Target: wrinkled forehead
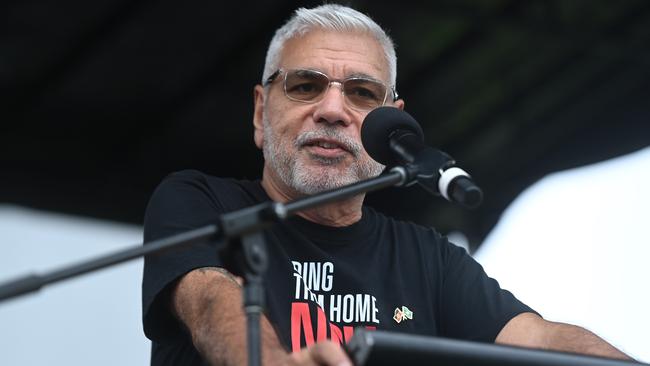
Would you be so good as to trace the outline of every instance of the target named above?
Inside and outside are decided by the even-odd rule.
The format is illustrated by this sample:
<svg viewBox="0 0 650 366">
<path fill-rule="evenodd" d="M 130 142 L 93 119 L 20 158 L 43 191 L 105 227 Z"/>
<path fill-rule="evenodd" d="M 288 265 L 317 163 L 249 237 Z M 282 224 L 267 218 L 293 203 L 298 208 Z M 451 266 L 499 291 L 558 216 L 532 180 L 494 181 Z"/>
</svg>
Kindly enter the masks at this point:
<svg viewBox="0 0 650 366">
<path fill-rule="evenodd" d="M 284 44 L 279 60 L 279 67 L 286 68 L 303 68 L 317 70 L 335 78 L 342 78 L 362 76 L 384 81 L 389 84 L 389 64 L 380 42 L 372 35 L 364 32 L 354 31 L 335 31 L 316 29 L 287 40 Z"/>
</svg>

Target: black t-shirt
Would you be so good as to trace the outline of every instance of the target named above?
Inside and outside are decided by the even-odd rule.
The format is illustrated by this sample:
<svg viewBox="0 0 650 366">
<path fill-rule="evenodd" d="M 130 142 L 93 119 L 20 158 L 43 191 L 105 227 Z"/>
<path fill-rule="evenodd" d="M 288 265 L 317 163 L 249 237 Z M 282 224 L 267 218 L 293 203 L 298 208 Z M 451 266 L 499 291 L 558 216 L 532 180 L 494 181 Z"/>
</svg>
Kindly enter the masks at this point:
<svg viewBox="0 0 650 366">
<path fill-rule="evenodd" d="M 501 328 L 516 314 L 533 311 L 508 292 L 501 289 L 463 249 L 451 244 L 433 229 L 395 220 L 364 206 L 361 220 L 347 227 L 327 227 L 296 217 L 275 225 L 265 233 L 270 263 L 265 279 L 267 302 L 266 315 L 275 326 L 281 340 L 288 350 L 295 350 L 325 338 L 347 343 L 356 326 L 393 331 L 487 342 L 493 342 Z M 196 171 L 184 171 L 171 175 L 156 189 L 147 209 L 144 234 L 145 242 L 206 225 L 220 214 L 270 200 L 258 182 L 242 181 L 212 177 Z M 168 287 L 180 276 L 196 268 L 208 266 L 221 266 L 213 243 L 198 243 L 189 248 L 145 258 L 143 286 L 143 318 L 145 334 L 153 341 L 152 360 L 153 365 L 192 364 L 201 365 L 202 361 L 187 333 L 169 312 Z"/>
</svg>

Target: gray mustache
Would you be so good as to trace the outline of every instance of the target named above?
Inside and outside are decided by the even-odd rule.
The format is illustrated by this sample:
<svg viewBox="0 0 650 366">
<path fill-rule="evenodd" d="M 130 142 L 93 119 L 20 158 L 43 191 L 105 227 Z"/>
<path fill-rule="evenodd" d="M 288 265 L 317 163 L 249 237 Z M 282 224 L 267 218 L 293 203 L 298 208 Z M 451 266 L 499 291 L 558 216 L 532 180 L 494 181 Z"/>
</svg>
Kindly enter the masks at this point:
<svg viewBox="0 0 650 366">
<path fill-rule="evenodd" d="M 344 134 L 338 128 L 327 128 L 326 127 L 313 131 L 307 131 L 300 134 L 296 139 L 294 144 L 297 149 L 315 139 L 320 139 L 325 138 L 333 140 L 337 142 L 352 154 L 353 156 L 358 157 L 363 149 L 362 145 L 350 137 Z"/>
</svg>

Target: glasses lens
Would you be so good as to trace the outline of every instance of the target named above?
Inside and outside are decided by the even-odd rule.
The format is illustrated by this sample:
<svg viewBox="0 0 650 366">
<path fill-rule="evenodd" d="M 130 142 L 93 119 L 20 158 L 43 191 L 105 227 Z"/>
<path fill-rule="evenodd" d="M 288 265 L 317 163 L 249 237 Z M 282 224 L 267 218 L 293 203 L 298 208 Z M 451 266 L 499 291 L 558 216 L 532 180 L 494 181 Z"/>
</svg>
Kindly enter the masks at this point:
<svg viewBox="0 0 650 366">
<path fill-rule="evenodd" d="M 319 98 L 328 87 L 329 85 L 329 80 L 325 75 L 313 71 L 305 70 L 293 70 L 286 73 L 285 86 L 285 91 L 288 98 L 300 101 L 312 101 Z"/>
<path fill-rule="evenodd" d="M 385 86 L 379 82 L 367 79 L 347 79 L 344 84 L 344 92 L 350 103 L 358 109 L 367 110 L 374 109 L 384 104 L 387 90 Z"/>
</svg>

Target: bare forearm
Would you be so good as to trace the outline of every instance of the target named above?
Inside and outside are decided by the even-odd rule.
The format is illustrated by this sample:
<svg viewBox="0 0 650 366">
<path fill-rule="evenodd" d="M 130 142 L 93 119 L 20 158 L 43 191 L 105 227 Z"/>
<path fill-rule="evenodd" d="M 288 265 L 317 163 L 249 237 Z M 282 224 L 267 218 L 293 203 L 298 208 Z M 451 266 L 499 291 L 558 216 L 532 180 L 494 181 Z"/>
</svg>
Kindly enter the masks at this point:
<svg viewBox="0 0 650 366">
<path fill-rule="evenodd" d="M 497 336 L 496 343 L 525 347 L 592 355 L 604 357 L 631 360 L 631 358 L 591 332 L 583 328 L 568 324 L 546 321 L 536 314 L 530 313 L 522 313 L 510 320 Z"/>
<path fill-rule="evenodd" d="M 242 307 L 242 292 L 240 286 L 229 273 L 221 269 L 215 268 L 202 268 L 189 273 L 180 280 L 172 295 L 173 307 L 178 317 L 190 332 L 195 347 L 211 365 L 243 365 L 247 364 L 245 317 Z M 276 334 L 266 317 L 261 318 L 261 330 L 264 360 L 264 364 L 271 364 L 286 354 L 278 339 Z"/>
<path fill-rule="evenodd" d="M 551 323 L 548 341 L 548 348 L 554 350 L 570 352 L 593 355 L 602 357 L 632 360 L 631 358 L 595 334 L 583 328 L 572 325 L 560 323 Z"/>
</svg>

